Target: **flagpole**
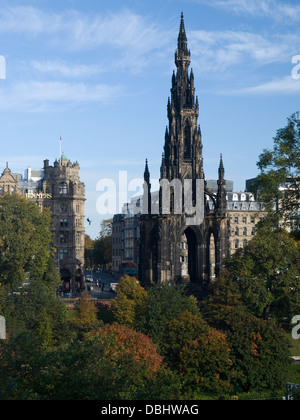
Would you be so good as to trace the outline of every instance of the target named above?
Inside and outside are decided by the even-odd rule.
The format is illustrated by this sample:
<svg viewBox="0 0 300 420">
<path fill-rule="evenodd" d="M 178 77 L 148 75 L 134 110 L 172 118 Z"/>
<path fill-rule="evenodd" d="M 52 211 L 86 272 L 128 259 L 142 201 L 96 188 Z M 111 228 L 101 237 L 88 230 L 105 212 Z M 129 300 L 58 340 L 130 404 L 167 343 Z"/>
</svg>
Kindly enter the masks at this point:
<svg viewBox="0 0 300 420">
<path fill-rule="evenodd" d="M 61 145 L 61 140 L 62 142 L 61 133 L 60 135 L 59 150 L 59 159 L 60 165 L 61 167 L 62 163 L 61 157 L 62 153 L 61 148 L 62 150 Z"/>
</svg>

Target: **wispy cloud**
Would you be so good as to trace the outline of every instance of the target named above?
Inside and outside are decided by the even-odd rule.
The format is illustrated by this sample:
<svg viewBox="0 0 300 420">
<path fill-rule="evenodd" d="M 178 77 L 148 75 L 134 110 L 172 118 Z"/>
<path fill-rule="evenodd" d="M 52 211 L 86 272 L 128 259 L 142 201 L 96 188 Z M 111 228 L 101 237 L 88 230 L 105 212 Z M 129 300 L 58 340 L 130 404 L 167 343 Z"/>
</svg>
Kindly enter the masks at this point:
<svg viewBox="0 0 300 420">
<path fill-rule="evenodd" d="M 276 94 L 285 95 L 300 95 L 300 80 L 296 80 L 291 77 L 293 76 L 288 76 L 283 78 L 274 80 L 254 86 L 239 89 L 225 90 L 219 93 L 227 95 L 272 95 Z"/>
<path fill-rule="evenodd" d="M 49 60 L 45 61 L 31 61 L 31 69 L 39 73 L 52 75 L 52 77 L 79 78 L 89 77 L 95 75 L 102 73 L 106 70 L 102 66 L 93 64 L 89 65 L 73 63 L 69 63 L 65 61 L 61 60 Z"/>
<path fill-rule="evenodd" d="M 251 65 L 264 65 L 272 63 L 279 63 L 288 62 L 295 53 L 295 45 L 298 45 L 300 40 L 298 35 L 273 35 L 269 38 L 256 33 L 237 31 L 193 31 L 190 35 L 191 48 L 197 65 L 201 71 L 220 73 L 232 66 L 236 66 L 244 64 Z"/>
<path fill-rule="evenodd" d="M 171 35 L 165 28 L 161 27 L 142 16 L 125 9 L 115 13 L 105 14 L 99 13 L 94 15 L 73 10 L 67 10 L 60 13 L 47 13 L 39 9 L 29 6 L 18 6 L 0 10 L 0 34 L 14 34 L 34 37 L 35 36 L 44 36 L 48 37 L 48 43 L 52 45 L 56 45 L 67 50 L 78 51 L 87 50 L 99 47 L 119 50 L 121 59 L 124 55 L 133 55 L 133 62 L 136 56 L 142 59 L 146 55 L 155 51 L 168 43 Z"/>
<path fill-rule="evenodd" d="M 64 109 L 78 107 L 90 103 L 98 103 L 103 104 L 112 103 L 119 95 L 124 94 L 121 86 L 95 85 L 89 85 L 81 83 L 47 82 L 30 81 L 17 83 L 12 86 L 4 87 L 0 90 L 0 110 L 5 110 L 40 111 Z"/>
<path fill-rule="evenodd" d="M 266 16 L 276 20 L 281 20 L 281 22 L 284 17 L 286 21 L 290 21 L 294 22 L 300 19 L 300 5 L 294 2 L 274 0 L 196 0 L 200 3 L 208 5 L 213 7 L 230 11 L 240 14 L 244 14 L 256 16 Z"/>
</svg>

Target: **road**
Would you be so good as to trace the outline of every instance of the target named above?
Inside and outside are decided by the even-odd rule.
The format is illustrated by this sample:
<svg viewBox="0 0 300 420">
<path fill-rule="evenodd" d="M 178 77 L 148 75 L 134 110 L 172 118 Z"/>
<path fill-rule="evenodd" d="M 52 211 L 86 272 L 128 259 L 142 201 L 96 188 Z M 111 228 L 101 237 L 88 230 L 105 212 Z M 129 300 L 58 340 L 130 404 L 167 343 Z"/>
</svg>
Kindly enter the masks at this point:
<svg viewBox="0 0 300 420">
<path fill-rule="evenodd" d="M 86 270 L 85 275 L 93 276 L 93 283 L 89 282 L 86 282 L 87 289 L 91 288 L 91 295 L 98 299 L 111 299 L 116 297 L 116 293 L 110 290 L 110 283 L 118 283 L 120 276 L 115 277 L 108 273 L 103 272 L 99 272 L 93 273 L 89 270 Z"/>
</svg>

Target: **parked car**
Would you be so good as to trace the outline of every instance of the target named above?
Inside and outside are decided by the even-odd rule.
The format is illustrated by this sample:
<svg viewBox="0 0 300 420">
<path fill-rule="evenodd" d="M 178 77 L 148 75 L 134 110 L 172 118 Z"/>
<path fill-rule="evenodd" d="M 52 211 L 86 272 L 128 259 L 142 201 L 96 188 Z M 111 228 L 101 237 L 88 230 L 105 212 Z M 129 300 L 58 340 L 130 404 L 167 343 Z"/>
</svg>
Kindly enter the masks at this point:
<svg viewBox="0 0 300 420">
<path fill-rule="evenodd" d="M 85 275 L 85 281 L 88 282 L 93 282 L 93 277 L 91 275 L 87 275 L 86 277 Z"/>
</svg>

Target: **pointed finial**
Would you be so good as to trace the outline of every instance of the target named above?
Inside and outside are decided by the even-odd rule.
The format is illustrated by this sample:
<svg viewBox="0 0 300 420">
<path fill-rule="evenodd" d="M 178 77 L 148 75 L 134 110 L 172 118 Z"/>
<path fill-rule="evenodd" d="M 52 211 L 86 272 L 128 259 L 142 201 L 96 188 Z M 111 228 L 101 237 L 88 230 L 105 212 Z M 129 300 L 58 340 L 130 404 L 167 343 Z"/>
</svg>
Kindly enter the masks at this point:
<svg viewBox="0 0 300 420">
<path fill-rule="evenodd" d="M 148 159 L 146 159 L 145 166 L 144 178 L 147 179 L 149 179 L 150 174 L 148 164 Z"/>
<path fill-rule="evenodd" d="M 178 49 L 180 50 L 187 51 L 187 40 L 185 28 L 183 12 L 181 12 L 181 16 L 180 29 L 178 39 Z"/>
<path fill-rule="evenodd" d="M 221 179 L 224 179 L 225 171 L 223 161 L 223 156 L 221 153 L 220 158 L 219 174 L 219 178 Z"/>
</svg>

